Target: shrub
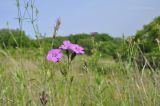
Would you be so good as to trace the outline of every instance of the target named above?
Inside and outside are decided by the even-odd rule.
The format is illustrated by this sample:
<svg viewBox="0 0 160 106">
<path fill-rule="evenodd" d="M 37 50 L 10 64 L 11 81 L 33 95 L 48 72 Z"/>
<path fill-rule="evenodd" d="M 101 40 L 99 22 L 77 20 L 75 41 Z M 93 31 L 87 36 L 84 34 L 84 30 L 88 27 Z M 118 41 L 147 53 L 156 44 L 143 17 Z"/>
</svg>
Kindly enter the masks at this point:
<svg viewBox="0 0 160 106">
<path fill-rule="evenodd" d="M 24 31 L 21 31 L 17 29 L 18 30 L 8 29 L 1 29 L 0 32 L 0 46 L 4 48 L 5 47 L 11 47 L 15 48 L 16 47 L 21 47 L 19 46 L 24 47 L 29 47 L 32 45 L 29 45 L 33 43 L 32 42 L 28 36 L 27 37 Z"/>
</svg>

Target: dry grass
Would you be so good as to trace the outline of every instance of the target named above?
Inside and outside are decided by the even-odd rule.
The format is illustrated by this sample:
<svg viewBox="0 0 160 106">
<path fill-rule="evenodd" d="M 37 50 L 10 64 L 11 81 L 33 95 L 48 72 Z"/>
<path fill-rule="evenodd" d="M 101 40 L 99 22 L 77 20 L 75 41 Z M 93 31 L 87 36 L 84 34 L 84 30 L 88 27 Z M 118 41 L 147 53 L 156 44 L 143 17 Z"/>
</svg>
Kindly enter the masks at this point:
<svg viewBox="0 0 160 106">
<path fill-rule="evenodd" d="M 106 60 L 104 59 L 100 61 L 101 65 L 105 68 L 106 66 L 109 71 L 106 75 L 99 74 L 92 70 L 88 63 L 88 69 L 87 73 L 84 69 L 84 60 L 89 61 L 90 57 L 82 56 L 76 57 L 72 64 L 71 69 L 67 77 L 64 77 L 60 72 L 60 68 L 65 60 L 65 58 L 62 63 L 51 63 L 46 60 L 45 56 L 38 56 L 30 58 L 26 58 L 27 52 L 17 55 L 13 54 L 9 54 L 5 51 L 3 51 L 3 56 L 1 52 L 0 61 L 1 59 L 0 66 L 0 85 L 1 83 L 0 90 L 0 104 L 9 106 L 10 105 L 16 106 L 29 105 L 34 106 L 38 105 L 42 105 L 40 99 L 40 94 L 44 91 L 48 96 L 46 105 L 49 106 L 78 106 L 108 106 L 117 105 L 126 106 L 130 105 L 137 106 L 141 105 L 144 106 L 158 106 L 160 102 L 160 89 L 159 91 L 160 86 L 159 79 L 160 79 L 159 74 L 154 73 L 154 76 L 146 70 L 143 74 L 141 74 L 133 68 L 123 67 L 128 69 L 127 74 L 123 73 L 115 62 Z"/>
</svg>

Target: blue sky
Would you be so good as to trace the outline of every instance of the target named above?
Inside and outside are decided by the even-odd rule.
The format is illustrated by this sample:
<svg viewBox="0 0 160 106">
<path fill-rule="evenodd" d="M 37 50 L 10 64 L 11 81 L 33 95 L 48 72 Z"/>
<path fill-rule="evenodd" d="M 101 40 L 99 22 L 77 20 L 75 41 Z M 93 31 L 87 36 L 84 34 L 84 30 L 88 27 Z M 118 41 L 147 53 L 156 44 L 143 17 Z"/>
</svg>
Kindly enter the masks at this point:
<svg viewBox="0 0 160 106">
<path fill-rule="evenodd" d="M 53 29 L 53 27 L 57 18 L 60 17 L 62 22 L 58 35 L 66 35 L 78 33 L 87 33 L 94 32 L 107 33 L 113 36 L 120 36 L 123 34 L 127 35 L 131 35 L 135 34 L 137 30 L 142 28 L 144 24 L 146 24 L 153 20 L 156 16 L 160 16 L 160 0 L 36 0 L 36 5 L 39 11 L 39 17 L 38 21 L 39 29 L 42 34 L 47 34 L 48 36 L 52 35 Z M 15 18 L 17 17 L 16 0 L 1 0 L 0 7 L 0 15 L 1 13 L 0 22 L 0 28 L 5 28 L 7 27 L 6 22 L 9 22 L 9 27 L 12 28 L 18 28 L 18 24 L 16 19 Z M 28 35 L 33 36 L 34 34 L 33 30 L 28 22 L 25 22 L 23 28 L 26 32 Z"/>
</svg>

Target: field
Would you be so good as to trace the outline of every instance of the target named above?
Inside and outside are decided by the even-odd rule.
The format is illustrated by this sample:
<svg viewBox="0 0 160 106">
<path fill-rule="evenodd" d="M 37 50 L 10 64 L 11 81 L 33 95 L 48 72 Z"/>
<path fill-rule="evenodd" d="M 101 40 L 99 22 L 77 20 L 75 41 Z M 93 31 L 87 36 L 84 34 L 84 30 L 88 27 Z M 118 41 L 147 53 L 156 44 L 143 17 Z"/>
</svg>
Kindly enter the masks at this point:
<svg viewBox="0 0 160 106">
<path fill-rule="evenodd" d="M 106 33 L 93 32 L 89 33 L 83 33 L 72 34 L 65 36 L 57 34 L 61 25 L 61 20 L 59 17 L 56 21 L 53 30 L 53 34 L 49 36 L 45 33 L 41 33 L 40 29 L 48 29 L 49 25 L 47 23 L 48 19 L 46 17 L 48 10 L 42 11 L 45 15 L 40 15 L 43 21 L 39 21 L 39 12 L 36 3 L 38 4 L 41 2 L 34 2 L 37 0 L 15 0 L 15 6 L 17 8 L 17 12 L 11 14 L 17 14 L 14 20 L 17 20 L 17 24 L 13 23 L 15 29 L 10 28 L 8 21 L 7 24 L 7 28 L 1 28 L 0 31 L 0 106 L 160 106 L 160 29 L 160 16 L 156 17 L 152 21 L 136 32 L 132 35 L 123 35 L 115 37 Z M 83 22 L 80 30 L 87 28 L 90 25 L 94 27 L 93 29 L 101 27 L 104 31 L 108 31 L 113 25 L 117 25 L 114 28 L 118 27 L 119 22 L 123 22 L 121 15 L 118 18 L 117 11 L 113 21 L 110 26 L 105 19 L 103 23 L 100 20 L 95 20 L 91 22 L 95 17 L 86 18 L 89 22 Z M 84 7 L 84 12 L 77 12 L 76 11 L 79 7 L 79 3 L 76 2 L 77 6 L 67 6 L 67 9 L 71 7 L 73 8 L 68 10 L 72 10 L 76 12 L 76 16 L 82 16 L 78 13 L 86 13 L 88 17 L 89 15 L 85 9 L 90 7 L 90 3 Z M 73 25 L 82 17 L 78 17 L 70 22 L 65 22 L 72 25 L 67 29 L 73 31 L 69 33 L 75 33 L 73 29 L 77 27 Z M 135 5 L 137 9 L 128 9 L 124 8 L 127 13 L 138 13 L 141 6 Z M 109 9 L 103 9 L 104 13 L 112 7 L 107 5 L 118 3 L 119 2 L 109 3 L 107 2 L 105 7 L 109 7 Z M 67 16 L 67 20 L 71 18 L 70 14 L 65 9 L 65 16 Z M 97 10 L 97 14 L 92 10 L 95 16 L 102 17 Z M 126 24 L 128 28 L 129 25 L 136 22 L 122 24 L 121 27 Z M 107 29 L 103 25 L 99 25 L 99 23 L 107 24 Z M 5 5 L 1 11 L 7 11 Z M 112 9 L 119 8 L 119 4 L 118 4 Z M 57 6 L 56 13 L 61 9 Z M 113 14 L 111 16 L 107 13 L 107 18 L 112 17 Z M 134 16 L 133 19 L 128 20 L 135 20 L 139 22 Z M 42 28 L 39 27 L 39 23 L 41 23 Z M 51 20 L 52 15 L 48 14 Z M 97 5 L 102 2 L 97 1 Z M 138 10 L 135 12 L 128 10 Z M 114 13 L 110 10 L 108 13 Z M 31 33 L 32 35 L 27 35 L 27 33 Z M 157 13 L 155 12 L 148 11 L 151 13 Z M 49 9 L 51 13 L 53 9 Z M 115 29 L 111 29 L 114 33 Z M 139 4 L 146 4 L 145 3 L 137 3 Z M 6 15 L 7 20 L 9 16 Z M 123 19 L 126 21 L 127 17 Z M 65 43 L 67 41 L 72 43 Z M 98 22 L 97 26 L 95 22 Z M 125 27 L 121 29 L 126 29 Z"/>
<path fill-rule="evenodd" d="M 140 73 L 136 67 L 132 67 L 127 63 L 115 62 L 114 60 L 101 58 L 95 61 L 93 60 L 97 57 L 91 56 L 81 55 L 76 57 L 72 62 L 70 70 L 66 70 L 69 72 L 65 77 L 61 72 L 65 67 L 66 59 L 65 57 L 61 62 L 55 63 L 47 61 L 46 57 L 47 53 L 43 53 L 43 50 L 29 49 L 22 49 L 18 48 L 16 49 L 4 50 L 0 49 L 0 85 L 0 105 L 4 106 L 32 106 L 36 105 L 41 106 L 76 106 L 130 106 L 160 106 L 160 84 L 159 80 L 160 78 L 158 73 L 145 69 Z"/>
</svg>

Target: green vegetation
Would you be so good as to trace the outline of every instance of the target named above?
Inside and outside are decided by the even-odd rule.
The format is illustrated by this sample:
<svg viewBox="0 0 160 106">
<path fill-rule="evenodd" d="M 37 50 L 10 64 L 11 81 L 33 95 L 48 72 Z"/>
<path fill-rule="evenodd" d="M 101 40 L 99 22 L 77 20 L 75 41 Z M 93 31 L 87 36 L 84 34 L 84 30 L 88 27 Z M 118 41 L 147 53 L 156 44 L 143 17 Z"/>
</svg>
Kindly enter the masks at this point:
<svg viewBox="0 0 160 106">
<path fill-rule="evenodd" d="M 154 64 L 151 66 L 156 67 L 160 67 L 160 55 L 159 50 L 160 52 L 160 45 L 159 47 L 160 41 L 160 17 L 158 17 L 153 20 L 155 21 L 153 21 L 147 25 L 145 25 L 143 29 L 138 31 L 136 34 L 135 39 L 135 41 L 139 44 L 140 48 L 144 54 L 145 54 L 148 59 L 148 61 L 152 64 Z"/>
<path fill-rule="evenodd" d="M 120 38 L 115 38 L 103 33 L 89 34 L 78 34 L 67 36 L 45 37 L 38 37 L 39 33 L 35 27 L 35 21 L 33 21 L 34 17 L 30 17 L 35 33 L 37 39 L 29 38 L 21 28 L 16 30 L 10 29 L 1 29 L 0 32 L 0 94 L 0 105 L 5 106 L 78 106 L 131 106 L 160 106 L 160 77 L 159 73 L 160 69 L 160 17 L 158 17 L 142 29 L 137 32 L 135 36 L 124 37 Z M 67 56 L 57 63 L 49 62 L 46 57 L 49 50 L 53 48 L 58 48 L 63 41 L 68 39 L 73 43 L 78 44 L 85 48 L 85 55 L 77 55 L 72 61 L 67 63 Z M 30 0 L 26 6 L 27 9 L 34 10 L 34 4 L 32 0 L 30 5 Z M 57 21 L 60 23 L 56 24 L 54 32 L 58 32 L 57 31 L 61 22 Z M 20 17 L 19 23 L 20 27 L 24 17 Z M 20 10 L 19 0 L 17 0 L 17 6 Z"/>
<path fill-rule="evenodd" d="M 18 30 L 17 30 L 4 29 L 0 30 L 0 35 L 1 39 L 0 42 L 0 46 L 4 48 L 14 48 L 20 46 L 18 45 L 22 45 L 23 48 L 29 48 L 27 47 L 34 48 L 38 48 L 40 47 L 38 42 L 41 42 L 39 43 L 44 44 L 40 46 L 45 46 L 43 47 L 50 49 L 52 41 L 53 38 L 49 37 L 48 38 L 44 37 L 43 39 L 43 37 L 37 40 L 29 38 L 28 38 L 27 34 L 26 36 L 23 30 L 22 33 L 22 41 L 21 38 L 21 32 Z M 76 35 L 64 36 L 57 36 L 55 40 L 54 41 L 53 48 L 57 48 L 58 46 L 58 45 L 62 44 L 63 41 L 67 39 L 74 43 L 77 43 L 85 47 L 85 50 L 88 55 L 91 55 L 91 51 L 93 48 L 92 40 L 93 38 L 91 34 L 74 34 Z M 100 52 L 104 55 L 113 56 L 114 52 L 118 45 L 116 40 L 107 34 L 103 34 L 97 34 L 94 39 L 95 39 L 95 43 L 99 43 L 100 44 L 99 47 Z"/>
<path fill-rule="evenodd" d="M 18 30 L 8 29 L 1 29 L 0 32 L 0 47 L 5 48 L 12 47 L 14 48 L 22 46 L 23 47 L 31 47 L 32 45 L 31 41 L 32 43 L 32 40 L 27 36 L 26 36 L 25 32 L 17 29 Z"/>
<path fill-rule="evenodd" d="M 159 74 L 155 74 L 153 80 L 153 76 L 149 72 L 149 70 L 145 70 L 142 76 L 137 69 L 138 68 L 130 67 L 129 64 L 124 65 L 120 62 L 116 63 L 112 60 L 100 59 L 96 64 L 93 60 L 97 58 L 95 57 L 81 56 L 77 57 L 72 64 L 72 68 L 69 72 L 67 79 L 60 73 L 60 69 L 64 67 L 61 65 L 67 61 L 63 60 L 59 63 L 51 63 L 46 60 L 46 54 L 39 54 L 39 51 L 35 50 L 30 50 L 26 49 L 20 50 L 18 48 L 14 54 L 10 54 L 10 50 L 8 51 L 1 50 L 1 55 L 0 78 L 1 78 L 0 82 L 1 84 L 0 89 L 1 105 L 21 105 L 41 105 L 40 97 L 43 90 L 47 95 L 47 105 L 63 106 L 82 105 L 86 106 L 90 105 L 94 106 L 101 105 L 119 105 L 126 106 L 131 105 L 137 106 L 142 105 L 146 106 L 155 105 L 159 105 L 160 101 L 159 94 L 160 94 L 159 87 Z M 87 67 L 83 62 L 84 59 L 86 61 Z M 102 72 L 106 72 L 103 75 Z M 127 73 L 124 72 L 127 71 Z"/>
</svg>

